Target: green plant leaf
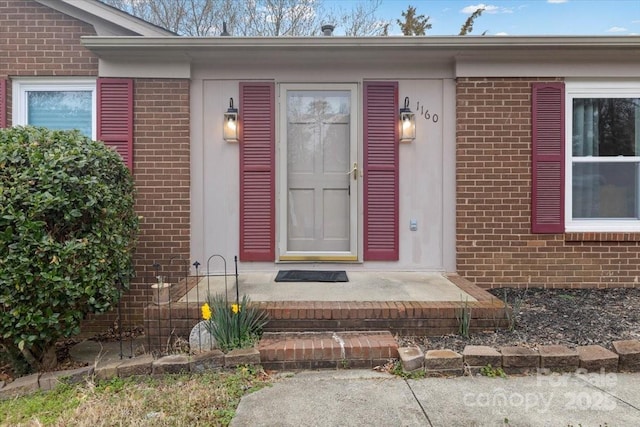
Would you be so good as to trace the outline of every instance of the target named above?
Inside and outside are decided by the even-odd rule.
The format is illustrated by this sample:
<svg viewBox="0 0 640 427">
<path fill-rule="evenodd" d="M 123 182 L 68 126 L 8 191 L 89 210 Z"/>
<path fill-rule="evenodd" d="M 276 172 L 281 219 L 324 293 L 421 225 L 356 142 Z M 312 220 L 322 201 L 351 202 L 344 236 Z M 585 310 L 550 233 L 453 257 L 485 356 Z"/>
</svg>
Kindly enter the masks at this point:
<svg viewBox="0 0 640 427">
<path fill-rule="evenodd" d="M 264 327 L 268 322 L 268 316 L 266 312 L 251 304 L 250 298 L 244 295 L 239 305 L 241 309 L 236 313 L 233 311 L 232 306 L 222 294 L 216 294 L 207 296 L 207 301 L 212 313 L 211 317 L 205 324 L 207 330 L 211 333 L 220 349 L 225 352 L 236 348 L 242 348 L 251 347 L 258 341 Z"/>
<path fill-rule="evenodd" d="M 113 306 L 121 294 L 115 279 L 120 278 L 126 283 L 133 273 L 132 256 L 138 230 L 138 218 L 134 210 L 134 189 L 132 177 L 117 154 L 100 142 L 90 140 L 75 131 L 54 131 L 42 128 L 18 126 L 0 131 L 0 303 L 12 309 L 0 311 L 1 346 L 28 351 L 38 360 L 57 339 L 76 334 L 81 320 L 90 312 L 102 312 Z"/>
</svg>

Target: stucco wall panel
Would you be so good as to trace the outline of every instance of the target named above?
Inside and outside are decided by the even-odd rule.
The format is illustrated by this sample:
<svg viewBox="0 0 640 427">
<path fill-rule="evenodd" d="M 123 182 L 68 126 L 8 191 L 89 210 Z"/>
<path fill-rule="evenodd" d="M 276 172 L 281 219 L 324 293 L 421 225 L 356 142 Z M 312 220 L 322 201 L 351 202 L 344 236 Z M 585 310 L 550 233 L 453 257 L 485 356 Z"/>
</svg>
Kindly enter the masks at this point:
<svg viewBox="0 0 640 427">
<path fill-rule="evenodd" d="M 454 255 L 451 250 L 444 251 L 444 246 L 452 247 L 454 239 L 453 224 L 445 225 L 445 217 L 453 218 L 452 194 L 444 195 L 444 190 L 453 193 L 453 177 L 444 178 L 445 173 L 454 171 L 453 142 L 454 125 L 452 81 L 440 79 L 395 79 L 399 81 L 399 97 L 401 105 L 407 95 L 410 99 L 410 107 L 418 114 L 417 137 L 414 142 L 400 144 L 400 260 L 396 262 L 372 262 L 350 264 L 349 269 L 423 270 L 450 271 L 455 264 Z M 229 98 L 233 97 L 238 107 L 238 85 L 241 79 L 197 79 L 193 81 L 191 107 L 193 111 L 191 160 L 193 164 L 192 189 L 192 235 L 191 257 L 202 261 L 212 254 L 220 254 L 230 260 L 238 253 L 239 207 L 239 148 L 237 143 L 225 143 L 222 138 L 222 117 L 228 106 Z M 336 73 L 323 76 L 322 82 L 359 83 L 359 114 L 362 118 L 361 76 L 366 71 L 361 69 L 359 74 L 347 75 Z M 242 270 L 272 270 L 277 267 L 272 263 L 243 263 Z M 289 82 L 293 75 L 289 69 L 272 76 L 276 83 Z M 276 126 L 277 165 L 281 161 L 279 151 L 282 130 Z M 318 83 L 314 76 L 296 75 L 295 82 L 308 77 L 308 82 Z M 362 159 L 362 123 L 358 127 L 361 165 Z M 410 219 L 415 219 L 418 224 L 418 231 L 409 230 Z M 208 73 L 198 70 L 195 75 L 200 76 Z M 248 73 L 252 77 L 269 75 Z M 331 264 L 322 264 L 329 269 Z M 275 114 L 280 115 L 278 107 Z"/>
</svg>

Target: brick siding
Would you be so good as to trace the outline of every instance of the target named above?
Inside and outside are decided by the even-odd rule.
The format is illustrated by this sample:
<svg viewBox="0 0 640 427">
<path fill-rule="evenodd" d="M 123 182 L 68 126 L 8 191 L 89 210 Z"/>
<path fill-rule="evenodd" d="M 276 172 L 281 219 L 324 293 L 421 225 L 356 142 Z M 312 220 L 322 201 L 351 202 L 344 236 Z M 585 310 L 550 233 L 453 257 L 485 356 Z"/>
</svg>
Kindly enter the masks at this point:
<svg viewBox="0 0 640 427">
<path fill-rule="evenodd" d="M 538 81 L 556 81 L 560 79 L 496 78 L 459 78 L 457 82 L 457 139 L 456 143 L 457 215 L 457 270 L 460 275 L 485 288 L 538 286 L 551 287 L 637 287 L 640 276 L 640 245 L 638 235 L 633 233 L 597 233 L 531 234 L 531 83 Z"/>
<path fill-rule="evenodd" d="M 190 210 L 189 189 L 190 184 L 189 151 L 189 81 L 178 79 L 137 79 L 134 84 L 134 175 L 137 191 L 136 209 L 141 217 L 141 232 L 135 256 L 137 277 L 133 281 L 131 290 L 123 298 L 123 328 L 142 324 L 143 308 L 150 299 L 148 283 L 155 280 L 151 265 L 156 262 L 166 267 L 173 256 L 189 259 Z M 98 76 L 98 58 L 80 44 L 80 37 L 95 35 L 93 27 L 31 0 L 0 0 L 0 79 L 27 76 Z M 83 333 L 102 332 L 117 321 L 117 313 L 113 312 L 91 318 L 83 326 Z M 11 85 L 9 83 L 6 103 L 8 111 L 8 123 L 11 124 Z"/>
<path fill-rule="evenodd" d="M 516 286 L 581 287 L 636 286 L 640 275 L 640 233 L 571 233 L 554 235 L 530 234 L 531 140 L 531 84 L 535 81 L 554 81 L 558 79 L 492 78 L 460 78 L 457 82 L 457 196 L 457 264 L 459 273 L 482 287 Z M 149 284 L 155 280 L 152 264 L 161 263 L 164 274 L 176 277 L 189 265 L 190 212 L 189 81 L 180 79 L 137 79 L 135 83 L 134 120 L 134 171 L 137 187 L 137 209 L 142 218 L 142 231 L 135 257 L 137 276 L 124 300 L 125 326 L 142 324 L 144 306 L 150 301 Z M 29 0 L 0 0 L 0 78 L 23 76 L 98 76 L 98 59 L 79 43 L 82 36 L 95 35 L 93 27 Z M 86 324 L 85 332 L 100 331 L 116 322 L 117 313 L 108 313 Z M 8 122 L 11 123 L 11 85 L 8 85 Z"/>
<path fill-rule="evenodd" d="M 0 59 L 0 78 L 9 78 L 17 76 L 96 76 L 98 72 L 98 60 L 96 56 L 81 45 L 80 38 L 96 34 L 92 26 L 79 21 L 60 13 L 31 0 L 0 0 Z M 8 97 L 7 101 L 8 123 L 11 124 L 11 85 L 8 85 Z"/>
<path fill-rule="evenodd" d="M 141 218 L 141 228 L 134 258 L 136 271 L 131 287 L 122 300 L 122 325 L 124 329 L 143 325 L 143 307 L 150 303 L 152 298 L 150 285 L 156 282 L 154 264 L 161 265 L 160 274 L 168 277 L 167 282 L 177 283 L 188 269 L 190 253 L 190 176 L 189 81 L 185 79 L 136 79 L 134 83 L 134 176 L 136 184 L 136 209 Z M 93 318 L 84 324 L 83 333 L 102 332 L 106 327 L 113 326 L 118 319 L 116 311 Z"/>
</svg>

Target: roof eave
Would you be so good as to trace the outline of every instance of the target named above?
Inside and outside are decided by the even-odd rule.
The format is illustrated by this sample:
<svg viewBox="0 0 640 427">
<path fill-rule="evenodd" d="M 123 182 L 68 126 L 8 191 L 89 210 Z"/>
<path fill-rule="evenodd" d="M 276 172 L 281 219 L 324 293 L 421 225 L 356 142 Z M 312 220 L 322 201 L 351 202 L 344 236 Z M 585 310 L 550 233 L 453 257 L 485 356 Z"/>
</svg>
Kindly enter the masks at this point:
<svg viewBox="0 0 640 427">
<path fill-rule="evenodd" d="M 528 58 L 556 56 L 560 58 L 573 56 L 610 58 L 615 57 L 637 58 L 640 54 L 640 37 L 629 36 L 593 37 L 510 37 L 498 36 L 462 37 L 458 36 L 440 37 L 422 37 L 188 37 L 83 37 L 82 44 L 102 59 L 165 62 L 170 61 L 174 62 L 187 61 L 193 63 L 224 59 L 228 63 L 249 63 L 253 61 L 278 58 L 284 61 L 303 62 L 324 61 L 344 57 L 374 62 L 384 61 L 420 63 L 427 61 L 450 61 L 464 57 L 485 60 L 489 58 Z"/>
<path fill-rule="evenodd" d="M 191 37 L 176 36 L 172 37 L 83 37 L 83 43 L 89 48 L 98 49 L 107 47 L 130 48 L 136 47 L 155 48 L 163 47 L 170 48 L 202 48 L 271 47 L 275 48 L 298 47 L 318 48 L 325 47 L 343 48 L 354 47 L 414 47 L 452 49 L 469 49 L 484 48 L 488 49 L 505 48 L 574 48 L 579 47 L 602 48 L 633 48 L 640 49 L 640 36 L 464 36 L 386 37 Z"/>
<path fill-rule="evenodd" d="M 35 0 L 40 4 L 87 23 L 93 26 L 99 36 L 143 36 L 152 37 L 177 36 L 172 32 L 136 17 L 125 12 L 96 0 Z"/>
</svg>

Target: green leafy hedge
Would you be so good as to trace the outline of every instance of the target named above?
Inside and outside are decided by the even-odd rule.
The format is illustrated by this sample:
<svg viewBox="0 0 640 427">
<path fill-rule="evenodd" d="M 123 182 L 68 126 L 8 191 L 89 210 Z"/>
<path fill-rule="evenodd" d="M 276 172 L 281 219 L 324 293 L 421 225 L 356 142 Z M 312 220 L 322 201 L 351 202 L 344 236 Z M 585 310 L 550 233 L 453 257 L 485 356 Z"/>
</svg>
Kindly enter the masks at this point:
<svg viewBox="0 0 640 427">
<path fill-rule="evenodd" d="M 100 142 L 90 140 L 75 131 L 56 131 L 31 127 L 0 128 L 0 343 L 17 359 L 23 358 L 34 368 L 38 368 L 50 358 L 53 346 L 59 338 L 71 336 L 79 332 L 80 321 L 90 312 L 103 312 L 113 307 L 120 295 L 118 283 L 127 284 L 133 273 L 132 255 L 138 228 L 138 219 L 134 211 L 134 187 L 131 175 L 117 154 Z"/>
</svg>

